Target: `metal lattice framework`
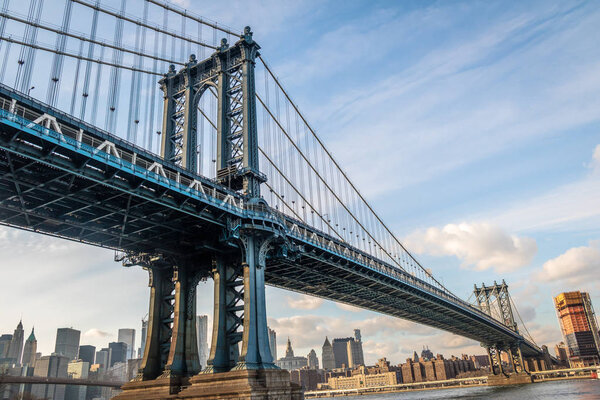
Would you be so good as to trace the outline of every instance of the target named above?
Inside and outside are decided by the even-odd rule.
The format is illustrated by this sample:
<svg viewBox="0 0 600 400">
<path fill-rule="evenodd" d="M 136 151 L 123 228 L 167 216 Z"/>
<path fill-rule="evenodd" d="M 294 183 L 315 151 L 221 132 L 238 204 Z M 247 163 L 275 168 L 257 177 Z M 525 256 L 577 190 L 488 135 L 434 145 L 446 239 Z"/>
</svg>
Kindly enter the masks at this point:
<svg viewBox="0 0 600 400">
<path fill-rule="evenodd" d="M 195 341 L 195 291 L 198 280 L 212 277 L 215 282 L 215 313 L 211 356 L 204 372 L 274 368 L 266 328 L 265 284 L 338 301 L 443 329 L 482 342 L 488 349 L 494 373 L 503 373 L 499 351 L 509 351 L 514 365 L 523 365 L 522 355 L 538 356 L 542 351 L 517 331 L 506 284 L 475 288 L 479 309 L 456 297 L 404 247 L 360 193 L 314 131 L 263 58 L 248 26 L 240 34 L 163 2 L 151 0 L 120 1 L 117 10 L 100 1 L 66 0 L 60 28 L 42 20 L 42 0 L 32 0 L 26 15 L 8 8 L 7 0 L 0 15 L 0 52 L 4 51 L 0 80 L 13 86 L 0 85 L 0 224 L 118 250 L 118 259 L 129 265 L 141 265 L 150 272 L 150 306 L 147 345 L 138 380 L 192 376 L 199 371 Z M 89 11 L 89 34 L 75 31 L 72 13 Z M 44 56 L 51 66 L 49 78 L 31 71 Z M 47 88 L 47 105 L 28 95 L 37 85 Z M 115 24 L 111 41 L 101 37 L 102 30 L 101 17 Z M 142 19 L 127 14 L 127 7 L 136 2 L 142 7 Z M 55 36 L 54 47 L 37 39 L 39 30 Z M 163 12 L 162 24 L 151 23 L 149 16 Z M 129 93 L 121 93 L 122 80 L 131 80 Z M 173 30 L 173 17 L 181 19 L 181 29 Z M 105 132 L 93 125 L 104 117 Z M 15 70 L 6 66 L 8 59 L 17 59 Z M 198 32 L 190 32 L 188 21 L 196 22 Z M 262 68 L 265 77 L 255 78 L 256 67 Z M 501 317 L 492 315 L 495 301 Z M 146 48 L 153 34 L 153 52 Z M 227 35 L 217 46 L 217 34 Z M 72 85 L 60 84 L 73 77 Z"/>
</svg>

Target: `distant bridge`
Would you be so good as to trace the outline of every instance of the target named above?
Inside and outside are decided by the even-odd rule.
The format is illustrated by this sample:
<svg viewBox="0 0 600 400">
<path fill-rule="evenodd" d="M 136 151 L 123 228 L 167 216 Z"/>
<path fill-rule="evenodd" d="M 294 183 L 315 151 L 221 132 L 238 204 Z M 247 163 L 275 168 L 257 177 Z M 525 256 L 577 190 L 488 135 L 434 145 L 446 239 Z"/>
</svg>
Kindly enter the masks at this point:
<svg viewBox="0 0 600 400">
<path fill-rule="evenodd" d="M 29 377 L 5 375 L 0 375 L 0 384 L 30 384 L 34 385 L 41 384 L 69 385 L 82 386 L 91 386 L 106 387 L 119 388 L 126 382 L 108 381 L 85 379 L 56 378 L 54 377 L 34 377 L 36 376 Z"/>
</svg>

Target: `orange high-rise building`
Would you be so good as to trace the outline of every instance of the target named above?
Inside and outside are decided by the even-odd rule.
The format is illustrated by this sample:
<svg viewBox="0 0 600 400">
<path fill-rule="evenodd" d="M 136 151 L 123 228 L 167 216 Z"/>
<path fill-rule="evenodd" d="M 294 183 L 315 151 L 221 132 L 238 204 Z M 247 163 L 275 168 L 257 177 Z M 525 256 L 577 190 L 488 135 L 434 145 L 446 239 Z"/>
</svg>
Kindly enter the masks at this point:
<svg viewBox="0 0 600 400">
<path fill-rule="evenodd" d="M 556 308 L 561 329 L 568 351 L 568 357 L 571 367 L 576 367 L 600 364 L 600 340 L 597 323 L 589 294 L 584 292 L 577 291 L 561 293 L 553 299 Z"/>
</svg>

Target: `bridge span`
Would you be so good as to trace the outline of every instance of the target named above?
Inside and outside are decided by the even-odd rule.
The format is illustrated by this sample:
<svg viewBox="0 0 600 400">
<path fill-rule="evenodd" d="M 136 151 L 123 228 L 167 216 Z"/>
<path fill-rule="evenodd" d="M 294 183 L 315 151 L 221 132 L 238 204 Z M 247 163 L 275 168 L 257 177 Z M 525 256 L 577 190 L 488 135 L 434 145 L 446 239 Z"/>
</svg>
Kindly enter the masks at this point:
<svg viewBox="0 0 600 400">
<path fill-rule="evenodd" d="M 259 391 L 300 398 L 299 388 L 291 385 L 286 373 L 276 368 L 268 345 L 265 284 L 335 301 L 424 324 L 479 341 L 487 349 L 493 374 L 506 375 L 499 357 L 502 350 L 509 354 L 514 371 L 525 375 L 523 357 L 541 357 L 543 352 L 532 340 L 519 332 L 510 307 L 506 284 L 475 288 L 479 308 L 461 299 L 433 277 L 400 242 L 374 211 L 333 158 L 259 53 L 260 48 L 248 26 L 239 34 L 215 24 L 208 24 L 215 31 L 213 46 L 147 22 L 150 4 L 201 26 L 207 21 L 159 1 L 144 1 L 144 17 L 140 20 L 125 13 L 126 1 L 120 12 L 83 0 L 66 1 L 63 26 L 60 31 L 39 20 L 40 4 L 27 19 L 10 12 L 0 13 L 0 23 L 7 18 L 28 27 L 26 38 L 3 37 L 4 25 L 0 24 L 0 39 L 22 47 L 14 88 L 0 83 L 0 224 L 115 250 L 124 266 L 141 266 L 150 272 L 149 319 L 146 346 L 138 376 L 125 386 L 119 400 L 150 398 L 196 398 L 226 389 L 246 399 Z M 196 288 L 200 279 L 214 279 L 214 324 L 208 366 L 199 365 L 196 345 Z M 149 30 L 181 44 L 182 55 L 192 44 L 213 52 L 199 61 L 193 53 L 186 62 L 144 52 L 139 35 Z M 91 122 L 85 110 L 90 90 L 92 64 L 97 64 L 96 88 L 101 86 L 101 67 L 108 66 L 112 71 L 106 100 L 105 131 Z M 84 90 L 79 101 L 76 83 L 69 114 L 59 108 L 61 72 L 66 57 L 85 64 Z M 52 53 L 53 60 L 45 103 L 29 95 L 35 51 Z M 120 74 L 125 71 L 131 75 L 130 107 L 127 120 L 127 140 L 116 135 Z M 147 82 L 158 79 L 163 114 L 161 129 L 154 130 L 153 114 L 158 96 L 142 94 L 143 74 Z M 96 27 L 99 13 L 117 21 L 115 41 L 109 43 L 96 41 Z M 91 10 L 93 28 L 89 35 L 69 31 L 72 7 L 80 7 L 80 16 Z M 56 50 L 36 42 L 37 30 L 45 30 L 58 35 Z M 123 23 L 135 25 L 136 49 L 121 44 Z M 116 55 L 111 62 L 94 57 L 94 46 L 109 47 Z M 88 58 L 74 53 L 61 40 L 80 40 L 80 48 L 88 47 Z M 500 318 L 494 317 L 490 309 L 490 295 L 503 299 Z M 260 94 L 256 87 L 255 69 L 262 64 L 265 88 Z M 98 91 L 95 95 L 91 121 L 97 120 Z M 205 126 L 212 130 L 211 142 L 201 135 Z M 161 147 L 158 155 L 152 142 L 157 132 Z M 236 42 L 230 44 L 227 37 L 216 43 L 217 30 Z M 146 121 L 140 116 L 141 101 L 149 115 Z M 134 56 L 133 65 L 127 65 L 121 55 Z M 210 163 L 203 151 L 209 141 Z M 165 66 L 163 75 L 156 69 L 159 61 Z M 262 127 L 259 135 L 259 110 L 262 111 Z M 205 99 L 214 106 L 207 111 Z M 81 118 L 74 117 L 77 104 Z M 279 107 L 283 103 L 286 122 Z"/>
<path fill-rule="evenodd" d="M 520 344 L 525 357 L 540 355 L 540 349 L 516 332 L 474 306 L 406 272 L 263 204 L 248 203 L 244 197 L 215 182 L 189 172 L 123 140 L 1 85 L 0 90 L 2 132 L 0 146 L 2 150 L 0 185 L 3 196 L 0 202 L 1 223 L 11 226 L 126 252 L 175 255 L 182 252 L 199 258 L 211 248 L 218 248 L 222 229 L 230 223 L 234 232 L 246 226 L 260 226 L 280 235 L 289 245 L 290 254 L 270 257 L 266 261 L 265 282 L 274 286 L 345 303 L 435 327 L 488 344 Z M 208 261 L 203 266 L 207 275 L 211 266 Z"/>
</svg>

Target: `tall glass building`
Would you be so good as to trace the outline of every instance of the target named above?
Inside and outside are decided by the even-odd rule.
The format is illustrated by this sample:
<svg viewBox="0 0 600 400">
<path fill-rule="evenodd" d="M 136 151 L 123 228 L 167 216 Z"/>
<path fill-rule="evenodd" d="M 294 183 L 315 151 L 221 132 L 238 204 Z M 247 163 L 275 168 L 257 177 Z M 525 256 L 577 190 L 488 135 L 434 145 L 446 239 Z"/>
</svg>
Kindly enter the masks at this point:
<svg viewBox="0 0 600 400">
<path fill-rule="evenodd" d="M 598 330 L 598 326 L 592 305 L 589 294 L 585 292 L 576 291 L 562 293 L 555 297 L 554 301 L 562 333 L 567 347 L 569 363 L 571 367 L 579 367 L 600 364 L 600 338 Z"/>
</svg>

